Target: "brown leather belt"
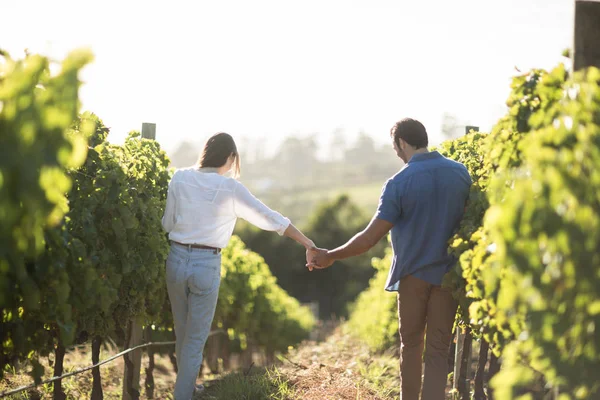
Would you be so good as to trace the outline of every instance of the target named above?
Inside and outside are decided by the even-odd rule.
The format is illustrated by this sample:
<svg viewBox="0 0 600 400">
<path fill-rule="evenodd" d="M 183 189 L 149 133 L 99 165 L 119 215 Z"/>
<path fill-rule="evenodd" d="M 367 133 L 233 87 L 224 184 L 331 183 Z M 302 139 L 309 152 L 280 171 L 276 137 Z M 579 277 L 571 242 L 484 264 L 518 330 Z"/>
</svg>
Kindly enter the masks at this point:
<svg viewBox="0 0 600 400">
<path fill-rule="evenodd" d="M 221 252 L 221 248 L 219 248 L 208 246 L 197 244 L 185 244 L 174 241 L 171 241 L 172 243 L 185 247 L 189 249 L 193 248 L 196 249 L 203 249 L 212 250 L 217 254 Z"/>
</svg>

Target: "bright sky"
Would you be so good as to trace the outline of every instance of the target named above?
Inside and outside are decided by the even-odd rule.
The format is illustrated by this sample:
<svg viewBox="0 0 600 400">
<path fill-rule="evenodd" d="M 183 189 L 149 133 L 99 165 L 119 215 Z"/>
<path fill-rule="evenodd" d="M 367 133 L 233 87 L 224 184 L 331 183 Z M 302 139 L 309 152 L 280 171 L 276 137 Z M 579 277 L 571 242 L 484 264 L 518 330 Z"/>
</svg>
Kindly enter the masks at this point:
<svg viewBox="0 0 600 400">
<path fill-rule="evenodd" d="M 452 1 L 374 0 L 134 1 L 1 0 L 0 46 L 18 57 L 26 47 L 58 58 L 77 47 L 91 47 L 96 61 L 84 71 L 83 106 L 99 115 L 112 130 L 111 141 L 121 142 L 129 130 L 141 128 L 141 122 L 157 122 L 157 138 L 168 151 L 184 140 L 199 141 L 216 131 L 226 131 L 235 137 L 266 138 L 272 147 L 285 135 L 320 133 L 325 138 L 338 127 L 353 137 L 362 129 L 381 143 L 387 142 L 389 129 L 397 119 L 408 116 L 420 119 L 428 129 L 433 143 L 439 140 L 442 113 L 447 112 L 486 131 L 501 116 L 515 66 L 523 70 L 533 67 L 550 68 L 562 60 L 561 51 L 572 45 L 574 0 L 456 0 Z"/>
</svg>

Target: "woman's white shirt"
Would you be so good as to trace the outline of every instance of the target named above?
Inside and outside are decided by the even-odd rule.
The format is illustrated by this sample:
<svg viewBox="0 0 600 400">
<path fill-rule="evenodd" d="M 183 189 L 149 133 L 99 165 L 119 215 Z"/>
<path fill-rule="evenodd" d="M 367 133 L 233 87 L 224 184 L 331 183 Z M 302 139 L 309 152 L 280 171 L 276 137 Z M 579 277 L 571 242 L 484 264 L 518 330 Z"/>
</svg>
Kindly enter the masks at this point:
<svg viewBox="0 0 600 400">
<path fill-rule="evenodd" d="M 166 207 L 162 222 L 163 227 L 169 234 L 169 239 L 183 244 L 197 244 L 220 248 L 226 247 L 231 237 L 238 217 L 242 218 L 264 230 L 275 231 L 282 236 L 290 224 L 290 220 L 279 213 L 272 210 L 251 194 L 245 186 L 235 179 L 220 175 L 212 168 L 204 168 L 190 167 L 176 171 L 169 184 Z"/>
</svg>

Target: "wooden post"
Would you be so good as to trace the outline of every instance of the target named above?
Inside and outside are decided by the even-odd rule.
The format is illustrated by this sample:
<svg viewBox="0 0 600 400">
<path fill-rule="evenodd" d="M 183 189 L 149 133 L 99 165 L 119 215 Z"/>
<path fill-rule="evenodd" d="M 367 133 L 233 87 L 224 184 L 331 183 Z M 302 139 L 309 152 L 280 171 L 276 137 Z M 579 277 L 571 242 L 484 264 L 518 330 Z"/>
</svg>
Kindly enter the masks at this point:
<svg viewBox="0 0 600 400">
<path fill-rule="evenodd" d="M 488 399 L 490 400 L 494 400 L 495 398 L 493 389 L 489 382 L 492 380 L 495 375 L 499 372 L 500 368 L 500 361 L 498 357 L 492 352 L 490 358 L 488 374 Z"/>
<path fill-rule="evenodd" d="M 241 358 L 241 367 L 247 369 L 251 367 L 253 363 L 253 355 L 255 348 L 253 341 L 251 338 L 247 338 L 246 345 L 247 343 L 247 345 L 246 349 L 242 351 Z"/>
<path fill-rule="evenodd" d="M 454 370 L 454 377 L 453 388 L 455 392 L 458 392 L 460 399 L 468 399 L 470 390 L 469 377 L 472 342 L 472 334 L 468 331 L 464 332 L 460 329 L 457 329 L 456 348 Z"/>
<path fill-rule="evenodd" d="M 448 362 L 448 373 L 454 372 L 455 359 L 456 349 L 456 340 L 457 336 L 456 333 L 456 329 L 453 333 L 453 338 L 450 345 L 447 362 Z"/>
<path fill-rule="evenodd" d="M 142 130 L 141 135 L 142 133 L 142 138 L 156 140 L 156 124 L 154 123 L 142 123 Z"/>
<path fill-rule="evenodd" d="M 59 376 L 63 375 L 63 367 L 64 357 L 66 352 L 65 348 L 59 340 L 56 346 L 55 351 L 55 355 L 54 376 Z M 67 398 L 62 388 L 62 379 L 59 379 L 53 382 L 53 400 L 63 400 Z"/>
<path fill-rule="evenodd" d="M 467 134 L 472 130 L 478 132 L 479 132 L 479 127 L 475 126 L 467 125 L 465 128 L 465 134 Z"/>
<path fill-rule="evenodd" d="M 223 362 L 223 370 L 226 371 L 230 370 L 230 342 L 228 334 L 228 330 L 226 326 L 223 327 L 223 328 L 225 332 L 222 339 L 221 344 L 221 348 L 220 352 Z"/>
<path fill-rule="evenodd" d="M 488 342 L 482 337 L 480 343 L 480 348 L 478 364 L 476 373 L 475 378 L 475 383 L 474 400 L 488 400 L 484 390 L 484 381 L 485 367 L 487 363 L 489 346 Z"/>
<path fill-rule="evenodd" d="M 576 71 L 593 66 L 600 68 L 600 1 L 596 0 L 577 0 L 575 3 L 574 43 L 573 60 L 573 68 Z"/>
<path fill-rule="evenodd" d="M 460 368 L 461 364 L 460 361 L 462 357 L 464 341 L 464 334 L 461 328 L 457 326 L 455 340 L 454 368 L 453 375 L 453 390 L 456 394 L 458 391 L 458 382 L 460 374 Z"/>
<path fill-rule="evenodd" d="M 142 348 L 129 353 L 124 356 L 125 360 L 123 385 L 122 400 L 138 400 L 140 391 L 140 374 L 141 364 Z M 129 338 L 127 348 L 131 348 L 136 346 L 142 344 L 142 325 L 138 321 L 132 320 L 130 324 Z M 131 388 L 127 385 L 131 381 Z"/>
<path fill-rule="evenodd" d="M 176 375 L 178 372 L 177 360 L 176 358 L 175 351 L 174 349 L 170 351 L 168 355 L 173 368 L 173 372 L 174 371 Z"/>
<path fill-rule="evenodd" d="M 101 382 L 100 366 L 92 369 L 93 383 L 92 387 L 91 400 L 103 400 L 103 392 Z M 95 336 L 92 341 L 92 364 L 97 364 L 100 360 L 100 354 L 102 339 L 100 336 Z"/>
<path fill-rule="evenodd" d="M 213 335 L 208 337 L 205 347 L 205 361 L 207 366 L 212 374 L 217 374 L 219 371 L 219 360 L 221 347 L 221 343 L 220 343 L 222 339 L 221 335 Z"/>
<path fill-rule="evenodd" d="M 148 366 L 145 370 L 146 377 L 145 381 L 146 397 L 148 399 L 153 399 L 154 397 L 155 381 L 154 383 L 153 373 L 155 366 L 154 348 L 151 346 L 147 348 L 147 352 L 149 360 Z M 152 326 L 148 325 L 145 330 L 145 343 L 152 342 Z"/>
<path fill-rule="evenodd" d="M 462 400 L 470 400 L 470 378 L 469 380 L 471 365 L 472 339 L 473 338 L 471 333 L 468 329 L 464 335 L 462 360 L 460 360 L 461 364 L 460 369 L 460 373 L 458 378 L 459 384 L 458 386 L 459 394 Z"/>
</svg>

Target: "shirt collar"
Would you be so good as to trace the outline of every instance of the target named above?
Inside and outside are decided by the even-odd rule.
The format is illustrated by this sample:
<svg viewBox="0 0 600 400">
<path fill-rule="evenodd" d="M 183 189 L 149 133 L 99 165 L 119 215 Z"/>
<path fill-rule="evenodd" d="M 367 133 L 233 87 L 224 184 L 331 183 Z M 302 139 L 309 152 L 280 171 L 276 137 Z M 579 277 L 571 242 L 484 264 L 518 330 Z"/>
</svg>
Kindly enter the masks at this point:
<svg viewBox="0 0 600 400">
<path fill-rule="evenodd" d="M 198 170 L 199 172 L 208 173 L 218 173 L 218 168 L 210 167 L 199 167 Z"/>
<path fill-rule="evenodd" d="M 429 151 L 431 152 L 424 153 L 414 154 L 409 161 L 409 163 L 423 161 L 434 159 L 442 157 L 442 155 L 437 151 Z"/>
</svg>

